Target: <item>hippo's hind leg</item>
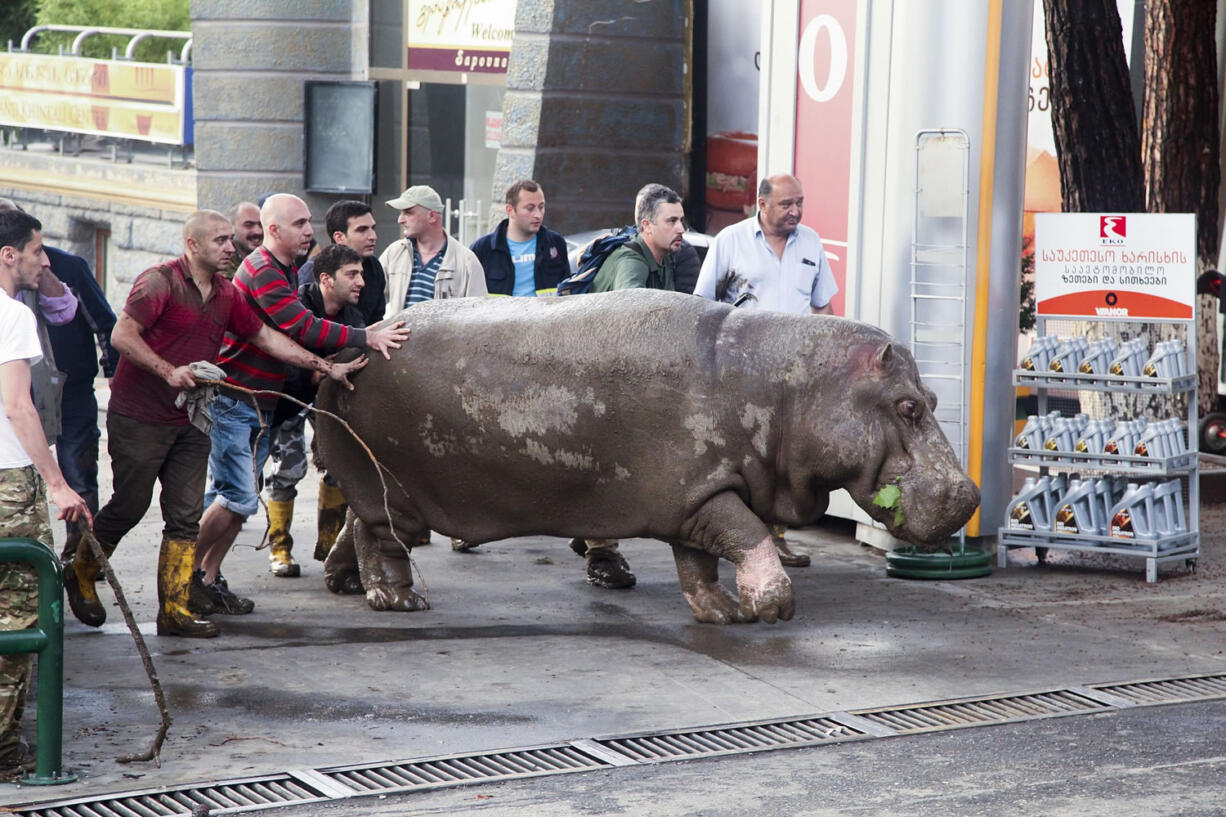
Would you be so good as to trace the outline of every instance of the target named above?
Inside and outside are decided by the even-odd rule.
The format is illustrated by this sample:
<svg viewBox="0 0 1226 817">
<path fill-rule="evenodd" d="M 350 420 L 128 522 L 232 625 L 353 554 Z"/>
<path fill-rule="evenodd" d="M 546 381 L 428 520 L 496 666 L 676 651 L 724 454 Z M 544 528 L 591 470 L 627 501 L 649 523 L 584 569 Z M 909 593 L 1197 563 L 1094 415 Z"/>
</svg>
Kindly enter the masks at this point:
<svg viewBox="0 0 1226 817">
<path fill-rule="evenodd" d="M 771 623 L 778 619 L 789 620 L 794 612 L 794 600 L 791 582 L 781 566 L 776 550 L 766 526 L 734 492 L 724 492 L 711 498 L 683 525 L 683 540 L 696 544 L 714 558 L 725 557 L 735 565 L 740 614 L 744 621 L 760 620 Z"/>
<path fill-rule="evenodd" d="M 702 623 L 725 624 L 746 621 L 740 610 L 737 598 L 719 583 L 718 570 L 719 557 L 700 549 L 673 541 L 671 545 L 683 594 L 697 620 Z"/>
<path fill-rule="evenodd" d="M 327 588 L 334 593 L 343 594 L 359 594 L 365 592 L 360 579 L 358 562 L 355 549 L 355 524 L 357 519 L 353 511 L 348 510 L 343 527 L 333 547 L 329 552 L 324 563 L 324 581 Z"/>
<path fill-rule="evenodd" d="M 418 611 L 430 608 L 426 600 L 412 589 L 412 568 L 408 552 L 391 534 L 391 530 L 386 524 L 370 527 L 359 518 L 354 525 L 354 541 L 361 582 L 366 591 L 366 598 L 371 608 L 380 611 Z M 400 531 L 396 532 L 406 544 L 417 542 L 417 533 L 406 536 Z"/>
</svg>

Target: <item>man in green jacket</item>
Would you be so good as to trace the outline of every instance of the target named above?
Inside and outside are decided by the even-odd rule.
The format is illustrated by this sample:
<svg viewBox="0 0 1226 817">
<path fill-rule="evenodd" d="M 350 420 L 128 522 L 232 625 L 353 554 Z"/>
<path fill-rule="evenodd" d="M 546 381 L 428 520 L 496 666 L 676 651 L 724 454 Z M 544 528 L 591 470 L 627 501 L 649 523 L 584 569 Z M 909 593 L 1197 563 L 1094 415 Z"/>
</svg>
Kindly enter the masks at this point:
<svg viewBox="0 0 1226 817">
<path fill-rule="evenodd" d="M 673 254 L 681 245 L 684 231 L 684 213 L 681 198 L 675 191 L 661 184 L 652 183 L 643 187 L 636 196 L 635 221 L 639 231 L 638 236 L 612 252 L 600 267 L 593 281 L 593 292 L 605 292 L 622 289 L 645 288 L 675 291 L 674 261 Z M 586 558 L 588 582 L 596 586 L 611 588 L 628 588 L 634 586 L 636 579 L 626 559 L 619 553 L 617 540 L 593 539 L 573 539 L 571 548 Z"/>
<path fill-rule="evenodd" d="M 640 234 L 610 254 L 601 266 L 593 281 L 593 292 L 603 292 L 633 288 L 675 290 L 673 252 L 681 246 L 684 229 L 684 213 L 680 196 L 673 190 L 663 185 L 652 183 L 643 187 L 636 196 L 635 221 Z"/>
</svg>

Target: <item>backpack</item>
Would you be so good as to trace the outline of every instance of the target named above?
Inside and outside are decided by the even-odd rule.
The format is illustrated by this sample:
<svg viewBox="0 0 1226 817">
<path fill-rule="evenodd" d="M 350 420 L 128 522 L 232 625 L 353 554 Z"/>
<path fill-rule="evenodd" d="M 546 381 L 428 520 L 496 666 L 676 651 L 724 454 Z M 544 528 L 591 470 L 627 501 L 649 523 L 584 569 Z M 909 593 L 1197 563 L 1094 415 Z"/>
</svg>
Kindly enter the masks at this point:
<svg viewBox="0 0 1226 817">
<path fill-rule="evenodd" d="M 583 250 L 579 258 L 576 272 L 559 282 L 556 295 L 561 296 L 590 293 L 596 275 L 606 259 L 618 248 L 636 238 L 639 232 L 635 226 L 626 226 L 596 238 Z"/>
</svg>

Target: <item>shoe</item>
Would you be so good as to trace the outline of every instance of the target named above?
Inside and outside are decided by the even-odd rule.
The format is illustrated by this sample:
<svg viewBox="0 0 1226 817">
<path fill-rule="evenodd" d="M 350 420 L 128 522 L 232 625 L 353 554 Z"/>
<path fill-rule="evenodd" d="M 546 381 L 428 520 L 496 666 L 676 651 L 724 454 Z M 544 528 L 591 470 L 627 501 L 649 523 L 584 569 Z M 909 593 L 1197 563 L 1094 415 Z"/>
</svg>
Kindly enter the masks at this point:
<svg viewBox="0 0 1226 817">
<path fill-rule="evenodd" d="M 782 533 L 776 533 L 772 526 L 772 541 L 775 546 L 781 564 L 786 567 L 808 567 L 811 563 L 810 555 L 796 553 L 792 551 Z M 786 532 L 786 527 L 781 529 Z"/>
<path fill-rule="evenodd" d="M 290 530 L 293 514 L 294 500 L 268 500 L 267 505 L 269 524 L 270 559 L 269 569 L 271 574 L 278 577 L 300 577 L 301 568 L 292 557 L 293 540 Z"/>
<path fill-rule="evenodd" d="M 106 611 L 97 594 L 96 585 L 101 579 L 101 566 L 94 555 L 92 548 L 82 542 L 78 535 L 77 540 L 79 546 L 74 546 L 70 554 L 67 547 L 64 552 L 69 554 L 63 561 L 63 581 L 65 593 L 71 610 L 77 619 L 88 626 L 99 627 L 106 621 Z M 109 558 L 116 549 L 115 545 L 99 542 L 104 554 Z"/>
<path fill-rule="evenodd" d="M 612 547 L 588 547 L 585 557 L 587 561 L 587 582 L 595 586 L 613 589 L 627 589 L 636 585 L 636 577 L 631 571 L 627 561 L 616 548 L 616 542 Z"/>
<path fill-rule="evenodd" d="M 315 560 L 324 562 L 336 541 L 343 527 L 348 507 L 345 497 L 338 487 L 327 483 L 321 478 L 319 485 L 317 512 L 317 540 L 313 555 Z"/>
<path fill-rule="evenodd" d="M 162 636 L 175 636 L 193 638 L 209 638 L 219 636 L 219 630 L 215 624 L 205 620 L 197 619 L 188 606 L 195 554 L 195 541 L 189 540 L 166 538 L 162 542 L 158 560 L 157 583 L 159 607 L 156 623 L 157 635 Z"/>
<path fill-rule="evenodd" d="M 193 613 L 200 616 L 207 616 L 218 612 L 217 607 L 214 603 L 204 583 L 203 578 L 205 574 L 201 568 L 193 571 L 189 588 L 187 607 Z"/>
<path fill-rule="evenodd" d="M 229 589 L 228 583 L 222 575 L 218 573 L 213 583 L 204 586 L 218 613 L 230 615 L 243 615 L 251 613 L 255 606 L 252 600 L 238 596 Z"/>
<path fill-rule="evenodd" d="M 452 550 L 458 552 L 466 552 L 477 548 L 480 544 L 454 537 L 450 539 Z"/>
</svg>

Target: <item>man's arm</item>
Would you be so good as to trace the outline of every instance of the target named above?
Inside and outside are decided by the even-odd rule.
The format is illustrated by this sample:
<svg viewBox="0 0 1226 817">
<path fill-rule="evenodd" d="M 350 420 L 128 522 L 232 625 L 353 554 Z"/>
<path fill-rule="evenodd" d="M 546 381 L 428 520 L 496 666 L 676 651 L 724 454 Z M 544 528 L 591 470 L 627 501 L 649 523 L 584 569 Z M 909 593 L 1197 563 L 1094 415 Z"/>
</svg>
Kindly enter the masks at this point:
<svg viewBox="0 0 1226 817">
<path fill-rule="evenodd" d="M 248 269 L 245 265 L 235 277 L 234 283 L 248 298 L 259 306 L 278 329 L 297 344 L 325 351 L 336 351 L 347 346 L 365 346 L 380 352 L 390 360 L 390 349 L 398 348 L 409 335 L 402 322 L 375 329 L 352 327 L 317 317 L 302 305 L 280 271 L 270 267 L 262 268 L 254 278 L 249 278 Z M 315 368 L 305 364 L 294 364 L 307 368 Z"/>
<path fill-rule="evenodd" d="M 476 255 L 467 251 L 460 253 L 459 263 L 465 265 L 467 270 L 467 285 L 462 297 L 483 297 L 489 294 L 486 282 L 484 268 Z"/>
<path fill-rule="evenodd" d="M 717 237 L 712 243 L 703 261 L 694 289 L 692 294 L 711 300 L 716 300 L 716 284 L 723 271 L 724 266 L 721 255 L 721 243 Z"/>
<path fill-rule="evenodd" d="M 813 314 L 833 315 L 833 298 L 840 291 L 834 280 L 833 273 L 824 250 L 821 246 L 819 237 L 817 273 L 814 280 L 810 303 Z M 818 307 L 817 303 L 825 301 L 824 305 Z"/>
<path fill-rule="evenodd" d="M 348 363 L 343 364 L 327 361 L 315 355 L 296 343 L 291 338 L 263 324 L 258 333 L 250 339 L 251 343 L 278 360 L 304 369 L 308 369 L 344 383 L 350 390 L 354 387 L 347 379 L 348 373 L 364 368 L 369 360 L 363 355 Z"/>
<path fill-rule="evenodd" d="M 111 345 L 133 363 L 165 380 L 174 389 L 188 389 L 196 386 L 195 381 L 187 365 L 175 367 L 152 350 L 142 337 L 145 328 L 125 311 L 121 314 L 111 335 Z"/>
<path fill-rule="evenodd" d="M 3 395 L 4 410 L 22 447 L 46 483 L 51 499 L 60 510 L 58 518 L 92 525 L 92 517 L 85 501 L 69 487 L 46 443 L 39 417 L 30 396 L 30 366 L 28 360 L 18 359 L 0 364 L 0 391 Z"/>
</svg>

